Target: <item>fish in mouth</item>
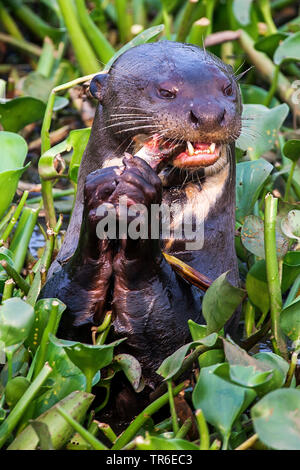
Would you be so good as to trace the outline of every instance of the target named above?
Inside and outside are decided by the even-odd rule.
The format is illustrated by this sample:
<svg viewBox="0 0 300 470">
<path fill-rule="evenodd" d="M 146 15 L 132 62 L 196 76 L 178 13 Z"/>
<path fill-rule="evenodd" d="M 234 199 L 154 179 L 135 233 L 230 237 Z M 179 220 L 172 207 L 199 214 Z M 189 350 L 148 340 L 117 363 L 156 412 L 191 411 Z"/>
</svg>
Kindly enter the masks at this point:
<svg viewBox="0 0 300 470">
<path fill-rule="evenodd" d="M 222 144 L 199 142 L 182 142 L 174 144 L 161 138 L 158 133 L 156 134 L 149 139 L 144 139 L 141 144 L 141 136 L 136 136 L 136 140 L 139 144 L 136 148 L 134 154 L 143 159 L 157 172 L 161 171 L 165 165 L 170 164 L 180 169 L 189 169 L 193 170 L 208 167 L 217 162 L 221 154 Z"/>
</svg>

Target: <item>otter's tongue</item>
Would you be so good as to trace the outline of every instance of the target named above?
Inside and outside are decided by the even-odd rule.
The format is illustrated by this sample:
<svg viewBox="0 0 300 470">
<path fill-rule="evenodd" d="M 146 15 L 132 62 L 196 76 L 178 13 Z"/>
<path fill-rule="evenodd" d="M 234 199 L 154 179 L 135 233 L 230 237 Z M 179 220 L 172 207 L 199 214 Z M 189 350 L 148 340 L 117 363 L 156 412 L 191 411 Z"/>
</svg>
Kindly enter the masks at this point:
<svg viewBox="0 0 300 470">
<path fill-rule="evenodd" d="M 181 153 L 173 159 L 173 165 L 179 168 L 205 167 L 209 166 L 213 164 L 218 160 L 220 153 L 220 147 L 214 143 L 209 144 L 200 142 L 198 143 L 192 144 L 189 142 L 187 142 L 187 147 L 185 151 Z"/>
</svg>

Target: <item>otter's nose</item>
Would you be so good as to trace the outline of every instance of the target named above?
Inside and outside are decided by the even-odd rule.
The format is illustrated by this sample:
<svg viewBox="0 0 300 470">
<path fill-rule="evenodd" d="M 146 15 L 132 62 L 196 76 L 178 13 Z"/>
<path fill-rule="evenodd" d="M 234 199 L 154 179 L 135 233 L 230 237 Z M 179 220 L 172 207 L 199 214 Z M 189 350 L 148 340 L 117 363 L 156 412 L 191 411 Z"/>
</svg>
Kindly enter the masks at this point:
<svg viewBox="0 0 300 470">
<path fill-rule="evenodd" d="M 202 110 L 197 111 L 194 109 L 190 111 L 190 120 L 193 126 L 193 127 L 197 128 L 202 127 L 208 129 L 216 126 L 216 124 L 222 125 L 224 123 L 226 112 L 225 108 L 219 107 L 208 108 L 208 105 L 202 107 Z"/>
</svg>

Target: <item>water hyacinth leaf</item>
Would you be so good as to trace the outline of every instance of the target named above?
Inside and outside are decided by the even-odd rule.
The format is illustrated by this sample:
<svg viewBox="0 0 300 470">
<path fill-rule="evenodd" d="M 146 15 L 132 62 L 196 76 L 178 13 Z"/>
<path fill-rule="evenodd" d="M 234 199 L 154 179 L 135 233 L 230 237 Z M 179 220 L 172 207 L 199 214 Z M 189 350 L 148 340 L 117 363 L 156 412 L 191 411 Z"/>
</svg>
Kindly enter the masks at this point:
<svg viewBox="0 0 300 470">
<path fill-rule="evenodd" d="M 114 348 L 126 339 L 123 338 L 112 343 L 103 345 L 91 345 L 73 341 L 63 340 L 57 338 L 51 334 L 49 336 L 50 341 L 55 345 L 64 349 L 71 360 L 85 375 L 95 375 L 97 371 L 107 366 L 112 362 Z"/>
<path fill-rule="evenodd" d="M 52 369 L 52 371 L 44 385 L 51 385 L 47 390 L 36 399 L 35 404 L 34 417 L 35 419 L 69 394 L 78 390 L 85 391 L 86 379 L 82 372 L 70 359 L 64 349 L 50 342 L 47 351 L 46 359 Z"/>
<path fill-rule="evenodd" d="M 223 445 L 226 449 L 231 429 L 234 422 L 256 397 L 255 391 L 231 383 L 215 374 L 216 370 L 224 365 L 220 364 L 201 369 L 199 378 L 192 394 L 192 399 L 195 409 L 202 409 L 206 420 L 218 430 L 222 435 L 224 440 Z"/>
<path fill-rule="evenodd" d="M 171 438 L 165 439 L 165 438 L 148 435 L 147 434 L 145 439 L 140 435 L 136 440 L 136 446 L 138 450 L 199 450 L 199 448 L 194 444 L 186 440 L 182 439 Z"/>
<path fill-rule="evenodd" d="M 232 365 L 230 368 L 230 379 L 235 383 L 242 386 L 254 388 L 256 391 L 256 387 L 266 383 L 270 381 L 272 377 L 272 371 L 264 371 L 266 372 L 257 371 L 254 367 L 250 366 Z"/>
<path fill-rule="evenodd" d="M 296 139 L 291 139 L 286 142 L 283 147 L 282 151 L 285 157 L 286 157 L 294 162 L 299 160 L 300 156 L 300 140 Z"/>
<path fill-rule="evenodd" d="M 124 354 L 119 354 L 114 357 L 114 363 L 122 370 L 133 387 L 135 391 L 141 391 L 140 387 L 142 376 L 142 369 L 139 361 L 132 356 L 128 354 L 122 353 Z"/>
<path fill-rule="evenodd" d="M 166 380 L 170 380 L 179 370 L 189 350 L 197 346 L 203 345 L 207 347 L 211 347 L 214 346 L 219 336 L 215 333 L 212 333 L 204 338 L 187 344 L 183 346 L 176 351 L 171 355 L 164 360 L 159 368 L 156 372 L 160 375 Z"/>
<path fill-rule="evenodd" d="M 286 292 L 292 285 L 296 279 L 300 274 L 300 251 L 288 251 L 283 260 L 282 283 L 282 293 Z"/>
<path fill-rule="evenodd" d="M 295 239 L 299 241 L 300 241 L 300 210 L 293 210 L 288 213 L 288 215 L 282 220 L 281 224 L 281 228 L 283 232 L 288 238 Z"/>
<path fill-rule="evenodd" d="M 241 240 L 246 249 L 252 253 L 260 258 L 265 258 L 264 239 L 264 223 L 258 216 L 251 215 L 246 217 L 241 233 Z M 288 250 L 288 242 L 287 238 L 282 235 L 283 234 L 276 229 L 276 237 L 277 255 L 279 259 L 282 259 L 286 254 Z"/>
<path fill-rule="evenodd" d="M 19 298 L 10 298 L 3 303 L 0 307 L 0 342 L 3 342 L 5 349 L 12 347 L 10 346 L 21 345 L 26 340 L 32 327 L 34 320 L 34 310 L 31 306 Z"/>
<path fill-rule="evenodd" d="M 281 32 L 277 32 L 277 33 L 272 34 L 261 38 L 256 42 L 254 47 L 258 50 L 265 53 L 272 59 L 274 54 L 280 43 L 286 39 L 289 35 L 286 33 Z"/>
<path fill-rule="evenodd" d="M 243 128 L 239 138 L 236 142 L 236 146 L 242 150 L 247 151 L 252 160 L 258 159 L 260 157 L 267 151 L 275 147 L 278 140 L 278 132 L 288 114 L 289 110 L 289 106 L 285 103 L 270 109 L 262 105 L 256 104 L 248 104 L 243 106 L 243 113 L 242 117 L 249 122 L 245 128 L 245 132 L 243 134 Z"/>
<path fill-rule="evenodd" d="M 0 101 L 0 122 L 4 130 L 12 132 L 17 132 L 24 128 L 28 124 L 41 120 L 43 117 L 45 112 L 46 106 L 44 102 L 34 97 L 25 96 L 23 97 L 18 97 L 11 100 L 4 100 Z"/>
<path fill-rule="evenodd" d="M 2 131 L 0 134 L 0 146 L 1 150 L 0 169 L 0 219 L 11 202 L 17 188 L 18 182 L 22 174 L 26 167 L 23 168 L 23 164 L 27 153 L 27 145 L 25 140 L 17 134 L 10 132 Z"/>
<path fill-rule="evenodd" d="M 233 12 L 235 17 L 238 21 L 240 24 L 245 26 L 249 24 L 250 22 L 250 12 L 253 1 L 254 0 L 245 0 L 242 2 L 239 0 L 233 0 L 232 9 Z"/>
<path fill-rule="evenodd" d="M 91 131 L 90 127 L 85 129 L 80 129 L 71 131 L 67 139 L 67 146 L 66 151 L 70 151 L 72 147 L 73 151 L 72 156 L 69 167 L 69 172 L 68 174 L 70 179 L 75 183 L 77 183 L 78 172 L 84 150 L 85 150 Z"/>
<path fill-rule="evenodd" d="M 254 161 L 242 162 L 237 164 L 236 173 L 236 218 L 242 224 L 246 216 L 252 213 L 254 206 L 265 183 L 273 168 L 273 167 L 270 163 L 263 159 L 261 159 Z"/>
<path fill-rule="evenodd" d="M 280 326 L 285 335 L 289 337 L 293 341 L 298 342 L 300 338 L 300 297 L 298 296 L 297 298 L 281 311 L 280 318 Z"/>
<path fill-rule="evenodd" d="M 193 341 L 196 341 L 203 338 L 207 336 L 207 325 L 202 325 L 198 324 L 192 320 L 188 320 L 188 324 L 189 328 Z"/>
<path fill-rule="evenodd" d="M 10 380 L 8 382 L 5 388 L 5 398 L 6 402 L 11 410 L 23 395 L 30 385 L 30 381 L 25 377 L 19 376 L 15 377 L 14 377 Z"/>
<path fill-rule="evenodd" d="M 30 356 L 27 350 L 22 344 L 18 349 L 14 352 L 12 360 L 12 373 L 13 377 L 17 375 L 26 373 Z M 8 364 L 6 363 L 2 369 L 0 375 L 0 391 L 5 387 L 8 381 Z"/>
<path fill-rule="evenodd" d="M 259 386 L 255 389 L 259 397 L 265 395 L 270 392 L 283 386 L 284 385 L 289 368 L 289 364 L 282 357 L 271 352 L 261 352 L 254 355 L 253 357 L 259 361 L 259 362 L 264 364 L 267 368 L 272 369 L 272 375 L 271 380 Z"/>
<path fill-rule="evenodd" d="M 218 332 L 231 317 L 245 296 L 245 291 L 230 284 L 226 279 L 227 273 L 224 273 L 216 279 L 205 293 L 202 305 L 202 312 L 207 324 L 207 333 Z"/>
<path fill-rule="evenodd" d="M 226 358 L 230 365 L 250 366 L 254 368 L 254 370 L 261 372 L 270 371 L 272 370 L 272 368 L 249 355 L 248 353 L 232 341 L 227 340 L 223 339 L 224 350 Z"/>
<path fill-rule="evenodd" d="M 94 395 L 81 391 L 77 391 L 72 393 L 37 418 L 37 421 L 44 423 L 48 426 L 49 431 L 54 449 L 57 450 L 62 448 L 68 441 L 74 432 L 73 428 L 66 421 L 57 411 L 57 406 L 61 407 L 77 421 L 80 423 L 83 421 L 84 417 L 94 398 Z M 30 424 L 22 431 L 8 447 L 9 450 L 33 450 L 37 448 L 39 439 L 32 426 Z"/>
<path fill-rule="evenodd" d="M 200 355 L 198 359 L 199 364 L 200 368 L 208 367 L 212 365 L 224 362 L 225 358 L 225 356 L 223 350 L 219 349 L 215 349 L 204 352 Z"/>
<path fill-rule="evenodd" d="M 259 308 L 262 313 L 266 315 L 269 310 L 270 306 L 270 301 L 268 289 L 268 285 L 266 275 L 266 269 L 265 260 L 261 260 L 253 264 L 247 274 L 246 281 L 246 288 L 248 296 L 252 303 L 254 305 Z"/>
<path fill-rule="evenodd" d="M 35 353 L 40 342 L 45 328 L 48 322 L 49 317 L 53 302 L 55 300 L 58 304 L 58 309 L 57 322 L 56 326 L 54 330 L 54 334 L 56 333 L 62 313 L 63 313 L 66 307 L 65 304 L 58 299 L 50 298 L 46 299 L 42 299 L 38 300 L 34 307 L 34 323 L 31 330 L 29 335 L 25 343 L 32 353 Z"/>
<path fill-rule="evenodd" d="M 30 423 L 35 432 L 39 438 L 38 447 L 41 450 L 54 450 L 51 438 L 50 432 L 48 428 L 47 424 L 40 421 L 36 421 L 32 420 Z"/>
<path fill-rule="evenodd" d="M 28 96 L 37 98 L 39 100 L 45 103 L 47 103 L 48 98 L 51 91 L 53 87 L 53 80 L 44 76 L 38 72 L 34 71 L 27 75 L 23 83 L 23 93 Z"/>
<path fill-rule="evenodd" d="M 161 33 L 164 29 L 164 25 L 160 25 L 154 26 L 147 29 L 143 31 L 135 37 L 125 45 L 116 52 L 106 65 L 104 69 L 104 71 L 109 71 L 109 70 L 111 66 L 119 56 L 129 49 L 135 46 L 148 42 L 155 37 Z"/>
<path fill-rule="evenodd" d="M 264 89 L 255 85 L 245 84 L 241 84 L 240 89 L 241 87 L 242 99 L 243 103 L 246 104 L 263 104 L 265 99 L 267 96 L 268 92 Z M 280 104 L 280 102 L 274 97 L 271 102 L 270 105 L 271 108 Z"/>
<path fill-rule="evenodd" d="M 285 61 L 293 60 L 294 61 L 300 61 L 300 32 L 298 32 L 286 38 L 278 47 L 275 52 L 273 60 L 276 65 L 280 65 Z"/>
<path fill-rule="evenodd" d="M 286 389 L 277 390 L 270 393 L 264 397 L 255 405 L 251 408 L 251 415 L 255 430 L 262 442 L 273 449 L 282 450 L 300 450 L 300 390 Z"/>
</svg>

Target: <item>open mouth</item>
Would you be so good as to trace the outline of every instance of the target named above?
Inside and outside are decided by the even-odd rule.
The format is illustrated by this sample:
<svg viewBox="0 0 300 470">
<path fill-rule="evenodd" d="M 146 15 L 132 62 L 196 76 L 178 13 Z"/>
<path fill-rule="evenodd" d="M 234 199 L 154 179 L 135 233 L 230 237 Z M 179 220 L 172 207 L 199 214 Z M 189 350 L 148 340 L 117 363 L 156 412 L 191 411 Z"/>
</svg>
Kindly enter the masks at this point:
<svg viewBox="0 0 300 470">
<path fill-rule="evenodd" d="M 144 140 L 142 144 L 142 148 L 135 154 L 147 161 L 148 164 L 156 171 L 166 164 L 171 164 L 178 168 L 201 168 L 211 166 L 217 161 L 220 156 L 221 150 L 221 145 L 214 143 L 195 142 L 193 143 L 189 141 L 175 144 L 166 139 L 162 139 L 159 135 L 155 135 L 150 139 Z"/>
</svg>

